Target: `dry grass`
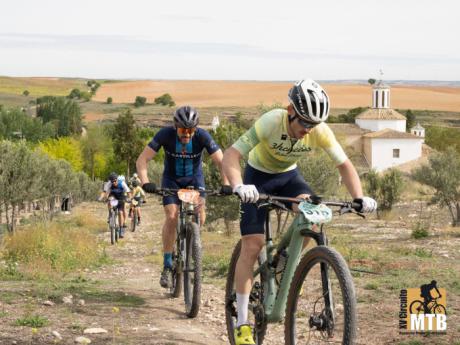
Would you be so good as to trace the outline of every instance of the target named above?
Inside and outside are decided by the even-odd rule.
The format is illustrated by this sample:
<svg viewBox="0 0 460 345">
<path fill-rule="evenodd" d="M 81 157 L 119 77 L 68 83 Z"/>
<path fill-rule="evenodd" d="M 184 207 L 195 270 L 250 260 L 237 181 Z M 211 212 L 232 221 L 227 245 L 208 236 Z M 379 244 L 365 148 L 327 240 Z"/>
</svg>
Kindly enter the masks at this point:
<svg viewBox="0 0 460 345">
<path fill-rule="evenodd" d="M 96 234 L 102 228 L 100 222 L 85 214 L 81 214 L 67 220 L 43 224 L 33 224 L 20 228 L 13 234 L 4 237 L 0 253 L 6 262 L 19 264 L 20 272 L 27 277 L 35 278 L 52 276 L 58 274 L 67 273 L 77 269 L 97 265 L 105 261 L 106 257 L 102 247 L 97 241 Z"/>
<path fill-rule="evenodd" d="M 17 95 L 21 95 L 27 89 L 30 93 L 28 98 L 32 99 L 46 95 L 65 96 L 74 88 L 78 88 L 82 90 L 86 90 L 85 81 L 80 79 L 43 78 L 22 78 L 0 77 L 0 93 L 3 93 Z"/>
<path fill-rule="evenodd" d="M 124 82 L 103 84 L 93 100 L 105 102 L 108 97 L 113 97 L 113 103 L 133 103 L 135 96 L 145 96 L 150 104 L 157 97 L 165 93 L 170 93 L 177 104 L 192 104 L 197 107 L 224 106 L 255 106 L 261 103 L 269 104 L 276 103 L 287 104 L 287 94 L 292 82 L 261 82 L 227 81 L 130 81 Z M 460 88 L 444 87 L 396 86 L 392 88 L 392 107 L 401 109 L 424 109 L 433 110 L 456 111 L 460 108 Z M 332 107 L 347 109 L 362 106 L 371 106 L 371 86 L 364 85 L 323 84 L 324 87 L 331 97 Z"/>
</svg>

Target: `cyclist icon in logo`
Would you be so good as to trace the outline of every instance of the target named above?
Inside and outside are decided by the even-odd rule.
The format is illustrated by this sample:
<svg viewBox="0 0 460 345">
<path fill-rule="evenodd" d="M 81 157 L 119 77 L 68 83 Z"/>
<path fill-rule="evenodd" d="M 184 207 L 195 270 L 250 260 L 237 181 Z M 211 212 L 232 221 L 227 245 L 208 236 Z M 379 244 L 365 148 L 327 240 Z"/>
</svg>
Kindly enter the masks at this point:
<svg viewBox="0 0 460 345">
<path fill-rule="evenodd" d="M 419 295 L 425 300 L 416 300 L 411 303 L 409 308 L 411 314 L 417 314 L 417 315 L 422 313 L 427 314 L 443 314 L 447 315 L 445 306 L 436 301 L 442 297 L 440 292 L 437 287 L 437 282 L 432 279 L 431 283 L 422 285 L 420 289 L 421 294 Z M 433 297 L 431 293 L 432 289 L 436 290 L 437 297 Z"/>
</svg>

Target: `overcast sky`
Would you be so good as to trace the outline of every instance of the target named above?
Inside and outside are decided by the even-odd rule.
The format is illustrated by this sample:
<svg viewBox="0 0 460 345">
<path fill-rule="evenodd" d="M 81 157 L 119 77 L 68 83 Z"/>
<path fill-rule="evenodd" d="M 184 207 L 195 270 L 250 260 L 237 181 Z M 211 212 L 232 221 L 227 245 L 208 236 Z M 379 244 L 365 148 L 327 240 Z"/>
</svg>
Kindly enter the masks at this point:
<svg viewBox="0 0 460 345">
<path fill-rule="evenodd" d="M 397 1 L 371 0 L 324 0 L 274 1 L 234 0 L 230 1 L 208 0 L 161 1 L 147 0 L 80 0 L 76 1 L 56 0 L 16 0 L 3 2 L 0 14 L 0 75 L 21 76 L 55 76 L 105 78 L 184 79 L 290 80 L 308 77 L 315 79 L 365 79 L 378 76 L 381 68 L 385 79 L 426 80 L 460 80 L 460 0 L 401 0 Z"/>
</svg>

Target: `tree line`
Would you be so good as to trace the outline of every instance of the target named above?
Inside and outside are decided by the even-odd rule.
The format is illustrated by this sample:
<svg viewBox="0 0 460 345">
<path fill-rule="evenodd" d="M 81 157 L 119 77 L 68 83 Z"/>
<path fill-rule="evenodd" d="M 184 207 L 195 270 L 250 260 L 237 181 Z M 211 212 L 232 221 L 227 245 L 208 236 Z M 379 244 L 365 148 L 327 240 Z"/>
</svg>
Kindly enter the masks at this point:
<svg viewBox="0 0 460 345">
<path fill-rule="evenodd" d="M 68 161 L 61 159 L 56 160 L 39 150 L 30 148 L 26 141 L 12 142 L 4 139 L 0 144 L 0 184 L 2 188 L 0 195 L 0 214 L 4 213 L 7 223 L 7 229 L 12 232 L 15 228 L 18 213 L 25 208 L 27 204 L 33 203 L 43 210 L 48 209 L 51 213 L 56 207 L 56 202 L 63 196 L 71 195 L 74 202 L 93 199 L 100 187 L 99 183 L 92 181 L 85 173 L 74 171 Z"/>
</svg>

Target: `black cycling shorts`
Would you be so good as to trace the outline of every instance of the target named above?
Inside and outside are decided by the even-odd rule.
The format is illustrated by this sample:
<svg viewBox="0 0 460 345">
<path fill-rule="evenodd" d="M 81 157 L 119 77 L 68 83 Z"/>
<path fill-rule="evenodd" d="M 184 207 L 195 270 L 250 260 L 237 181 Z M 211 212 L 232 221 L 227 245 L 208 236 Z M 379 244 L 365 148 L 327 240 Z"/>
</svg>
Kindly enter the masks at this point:
<svg viewBox="0 0 460 345">
<path fill-rule="evenodd" d="M 247 164 L 243 178 L 243 184 L 251 184 L 255 185 L 259 193 L 289 197 L 296 197 L 302 194 L 306 194 L 313 195 L 313 192 L 304 179 L 297 168 L 286 172 L 272 174 L 263 172 L 254 168 Z M 241 203 L 241 210 L 240 231 L 242 236 L 253 234 L 263 234 L 266 215 L 268 211 L 265 207 L 260 209 L 253 203 Z M 292 203 L 284 202 L 288 208 L 292 208 Z"/>
</svg>

